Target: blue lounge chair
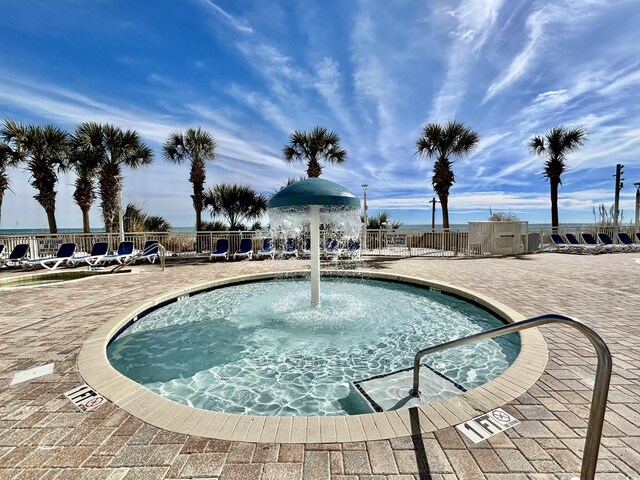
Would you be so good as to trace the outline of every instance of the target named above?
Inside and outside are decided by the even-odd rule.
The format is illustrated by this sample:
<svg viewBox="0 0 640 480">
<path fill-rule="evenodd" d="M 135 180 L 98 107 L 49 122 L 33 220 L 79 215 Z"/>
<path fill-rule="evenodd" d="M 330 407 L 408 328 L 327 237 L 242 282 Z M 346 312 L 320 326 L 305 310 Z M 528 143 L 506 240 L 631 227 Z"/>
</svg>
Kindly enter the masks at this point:
<svg viewBox="0 0 640 480">
<path fill-rule="evenodd" d="M 109 247 L 108 242 L 96 242 L 92 247 L 91 251 L 88 255 L 80 256 L 76 256 L 72 258 L 67 262 L 68 266 L 72 267 L 78 265 L 76 264 L 85 263 L 90 266 L 96 266 L 102 258 L 107 255 Z"/>
<path fill-rule="evenodd" d="M 234 253 L 233 258 L 235 260 L 239 258 L 245 257 L 251 260 L 253 255 L 253 250 L 252 239 L 248 238 L 243 238 L 245 239 L 241 239 L 239 249 Z"/>
<path fill-rule="evenodd" d="M 345 253 L 345 257 L 346 256 L 353 259 L 354 258 L 359 258 L 361 253 L 360 242 L 357 240 L 349 239 L 347 249 Z"/>
<path fill-rule="evenodd" d="M 338 241 L 330 237 L 326 239 L 325 248 L 325 254 L 328 256 L 338 256 L 340 252 L 340 250 L 338 247 Z"/>
<path fill-rule="evenodd" d="M 557 234 L 551 234 L 551 239 L 556 252 L 576 252 L 576 247 L 568 243 L 563 240 L 561 235 Z"/>
<path fill-rule="evenodd" d="M 53 257 L 46 257 L 30 260 L 23 260 L 21 265 L 25 268 L 30 269 L 37 266 L 41 266 L 47 269 L 54 270 L 64 263 L 66 264 L 72 258 L 76 248 L 76 243 L 71 242 L 61 244 L 55 256 Z"/>
<path fill-rule="evenodd" d="M 294 238 L 287 238 L 283 249 L 281 253 L 283 257 L 288 258 L 292 256 L 296 257 L 297 259 L 298 255 L 296 239 Z"/>
<path fill-rule="evenodd" d="M 578 240 L 574 234 L 568 233 L 564 235 L 569 245 L 573 248 L 575 252 L 580 253 L 587 253 L 596 254 L 602 251 L 599 245 L 587 245 L 582 243 Z"/>
<path fill-rule="evenodd" d="M 272 261 L 275 257 L 275 249 L 271 238 L 264 238 L 262 249 L 257 252 L 256 256 L 257 258 L 266 257 L 271 257 Z"/>
<path fill-rule="evenodd" d="M 303 244 L 302 253 L 303 256 L 310 256 L 311 254 L 311 239 L 309 238 L 305 238 L 305 240 Z"/>
<path fill-rule="evenodd" d="M 128 261 L 134 254 L 134 245 L 133 241 L 124 241 L 119 244 L 116 254 L 107 255 L 103 256 L 97 264 L 104 264 L 112 262 L 115 262 L 119 264 L 122 264 Z"/>
<path fill-rule="evenodd" d="M 587 233 L 581 233 L 582 240 L 588 247 L 593 249 L 593 253 L 608 252 L 612 252 L 613 250 L 605 245 L 599 244 L 591 234 Z"/>
<path fill-rule="evenodd" d="M 142 251 L 135 256 L 135 261 L 142 260 L 147 260 L 153 264 L 158 257 L 159 249 L 159 240 L 149 240 L 145 242 L 145 243 Z"/>
<path fill-rule="evenodd" d="M 614 243 L 608 234 L 604 233 L 599 233 L 597 234 L 599 242 L 607 248 L 609 248 L 613 251 L 625 251 L 629 250 L 626 245 Z"/>
<path fill-rule="evenodd" d="M 7 258 L 0 258 L 0 268 L 5 267 L 19 266 L 28 254 L 29 248 L 29 244 L 18 244 L 13 249 Z"/>
<path fill-rule="evenodd" d="M 228 261 L 229 257 L 229 239 L 217 239 L 216 244 L 216 249 L 210 253 L 209 258 L 211 262 L 214 258 L 223 258 Z"/>
<path fill-rule="evenodd" d="M 623 233 L 617 233 L 618 240 L 619 240 L 621 245 L 626 245 L 630 251 L 640 251 L 640 244 L 638 243 L 634 243 L 633 239 L 626 233 L 622 232 Z"/>
</svg>

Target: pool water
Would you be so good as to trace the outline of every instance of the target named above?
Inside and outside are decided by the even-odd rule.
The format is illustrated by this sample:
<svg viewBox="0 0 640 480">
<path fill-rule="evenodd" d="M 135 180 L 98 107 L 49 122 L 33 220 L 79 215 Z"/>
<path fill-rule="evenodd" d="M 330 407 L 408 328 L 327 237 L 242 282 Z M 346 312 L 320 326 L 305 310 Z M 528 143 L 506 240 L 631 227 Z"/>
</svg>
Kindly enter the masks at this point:
<svg viewBox="0 0 640 480">
<path fill-rule="evenodd" d="M 291 416 L 302 415 L 339 415 L 360 413 L 357 402 L 351 402 L 349 382 L 412 366 L 414 355 L 419 349 L 503 325 L 502 321 L 483 309 L 452 296 L 409 285 L 366 279 L 323 278 L 321 288 L 321 307 L 309 307 L 309 279 L 282 279 L 230 286 L 195 295 L 149 313 L 120 334 L 108 347 L 108 359 L 117 370 L 155 392 L 175 401 L 199 408 L 242 414 Z M 482 384 L 498 375 L 512 363 L 519 350 L 519 336 L 511 335 L 458 348 L 425 358 L 426 363 L 468 389 Z"/>
</svg>

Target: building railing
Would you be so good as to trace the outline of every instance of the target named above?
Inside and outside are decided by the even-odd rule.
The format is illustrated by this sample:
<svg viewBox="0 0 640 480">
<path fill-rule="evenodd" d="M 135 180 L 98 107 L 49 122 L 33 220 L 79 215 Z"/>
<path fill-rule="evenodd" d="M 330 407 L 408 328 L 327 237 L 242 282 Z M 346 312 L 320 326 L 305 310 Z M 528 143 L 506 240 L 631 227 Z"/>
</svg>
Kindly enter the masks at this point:
<svg viewBox="0 0 640 480">
<path fill-rule="evenodd" d="M 478 243 L 471 243 L 469 231 L 465 229 L 436 230 L 426 229 L 368 229 L 361 234 L 360 243 L 363 248 L 361 254 L 367 256 L 422 257 L 476 257 L 493 255 L 493 244 L 484 239 Z M 142 250 L 146 241 L 157 240 L 165 247 L 168 258 L 205 257 L 215 246 L 217 239 L 228 239 L 230 252 L 237 250 L 243 238 L 252 238 L 254 249 L 261 249 L 263 238 L 270 237 L 270 233 L 266 231 L 218 231 L 214 232 L 172 231 L 159 233 L 147 232 L 125 233 L 124 240 L 133 241 L 136 250 Z M 61 243 L 74 241 L 77 245 L 77 252 L 89 252 L 94 242 L 108 242 L 112 250 L 116 250 L 120 240 L 120 233 L 81 233 L 0 235 L 0 244 L 5 244 L 5 253 L 20 243 L 30 244 L 30 257 L 35 258 L 55 254 Z M 551 238 L 552 228 L 537 229 L 529 228 L 527 232 L 515 236 L 513 247 L 508 254 L 516 254 L 548 250 L 552 245 Z M 599 232 L 608 233 L 615 242 L 617 232 L 625 232 L 633 236 L 634 226 L 606 227 L 596 227 L 590 224 L 580 227 L 559 227 L 558 234 L 573 233 L 579 238 L 581 232 L 590 233 L 596 237 Z M 277 250 L 281 249 L 287 237 L 286 233 L 275 239 Z M 321 246 L 324 246 L 327 238 L 333 235 L 330 231 L 321 231 Z M 341 241 L 340 248 L 347 248 L 346 241 Z M 304 237 L 298 241 L 300 248 L 304 244 Z M 298 236 L 292 232 L 291 237 Z"/>
</svg>

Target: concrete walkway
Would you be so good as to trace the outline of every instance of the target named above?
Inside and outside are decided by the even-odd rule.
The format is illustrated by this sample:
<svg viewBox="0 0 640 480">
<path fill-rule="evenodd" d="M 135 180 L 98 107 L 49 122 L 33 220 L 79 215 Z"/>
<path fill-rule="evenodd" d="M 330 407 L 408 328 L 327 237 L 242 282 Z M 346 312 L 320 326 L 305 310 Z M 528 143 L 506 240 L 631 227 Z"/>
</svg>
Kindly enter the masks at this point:
<svg viewBox="0 0 640 480">
<path fill-rule="evenodd" d="M 470 479 L 569 479 L 579 473 L 596 359 L 588 342 L 566 328 L 542 328 L 551 354 L 545 374 L 529 392 L 504 408 L 523 423 L 475 446 L 451 427 L 428 435 L 381 441 L 328 444 L 286 445 L 217 441 L 166 432 L 145 424 L 109 403 L 89 413 L 81 413 L 61 394 L 83 383 L 75 365 L 80 346 L 96 327 L 117 313 L 165 292 L 210 280 L 260 271 L 305 269 L 306 261 L 288 261 L 170 264 L 164 273 L 156 266 L 145 266 L 142 274 L 92 278 L 68 284 L 0 292 L 0 479 L 150 479 L 169 478 L 349 480 Z M 540 254 L 515 258 L 466 260 L 410 259 L 371 259 L 364 268 L 451 283 L 488 295 L 528 316 L 551 312 L 566 313 L 590 324 L 604 337 L 614 356 L 614 368 L 597 479 L 640 479 L 640 347 L 638 322 L 640 318 L 640 253 L 589 256 Z M 14 372 L 54 362 L 55 373 L 9 387 Z M 0 270 L 0 279 L 16 274 Z"/>
</svg>

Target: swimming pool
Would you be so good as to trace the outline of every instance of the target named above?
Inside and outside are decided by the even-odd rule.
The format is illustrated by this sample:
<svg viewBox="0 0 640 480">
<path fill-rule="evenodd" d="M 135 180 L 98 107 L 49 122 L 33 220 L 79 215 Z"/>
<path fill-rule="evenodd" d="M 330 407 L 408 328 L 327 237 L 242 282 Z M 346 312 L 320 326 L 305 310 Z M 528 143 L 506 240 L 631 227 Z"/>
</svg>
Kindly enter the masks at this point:
<svg viewBox="0 0 640 480">
<path fill-rule="evenodd" d="M 350 394 L 349 382 L 386 373 L 411 366 L 415 352 L 431 345 L 499 326 L 503 321 L 485 309 L 457 297 L 419 286 L 362 278 L 327 278 L 322 284 L 322 305 L 317 309 L 309 307 L 308 279 L 290 278 L 240 284 L 180 297 L 175 302 L 147 312 L 112 339 L 107 349 L 108 360 L 118 371 L 154 392 L 176 402 L 208 410 L 252 415 L 321 416 L 363 413 Z M 504 371 L 518 355 L 520 344 L 519 335 L 510 336 L 466 346 L 426 359 L 428 364 L 446 377 L 468 389 L 484 384 Z"/>
</svg>

